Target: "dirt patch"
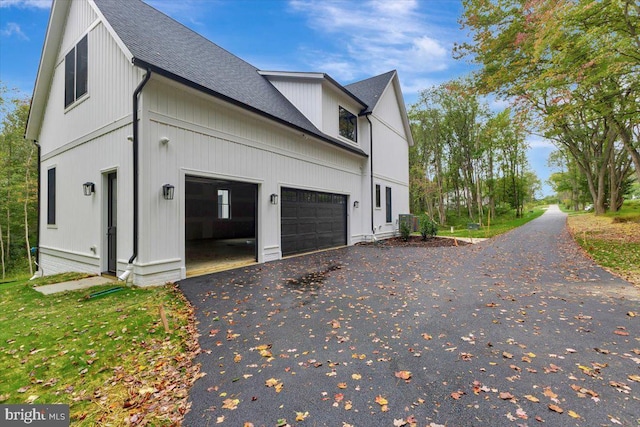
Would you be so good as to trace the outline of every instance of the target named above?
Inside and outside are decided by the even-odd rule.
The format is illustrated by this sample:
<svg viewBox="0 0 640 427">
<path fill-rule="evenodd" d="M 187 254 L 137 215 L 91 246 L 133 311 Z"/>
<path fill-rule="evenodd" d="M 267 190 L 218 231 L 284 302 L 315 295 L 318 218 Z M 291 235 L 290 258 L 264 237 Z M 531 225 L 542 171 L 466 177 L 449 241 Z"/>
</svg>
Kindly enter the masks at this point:
<svg viewBox="0 0 640 427">
<path fill-rule="evenodd" d="M 470 243 L 458 240 L 436 237 L 423 240 L 421 236 L 410 236 L 409 240 L 406 241 L 399 237 L 381 240 L 374 242 L 359 243 L 359 245 L 368 246 L 405 247 L 440 247 L 463 246 L 469 245 Z"/>
</svg>

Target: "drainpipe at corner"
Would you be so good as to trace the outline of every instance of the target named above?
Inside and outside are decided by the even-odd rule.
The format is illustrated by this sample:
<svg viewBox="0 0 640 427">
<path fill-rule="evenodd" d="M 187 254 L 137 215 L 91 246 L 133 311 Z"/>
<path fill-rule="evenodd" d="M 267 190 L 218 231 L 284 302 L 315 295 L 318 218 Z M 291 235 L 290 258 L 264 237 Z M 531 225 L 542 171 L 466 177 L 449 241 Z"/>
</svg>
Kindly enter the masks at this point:
<svg viewBox="0 0 640 427">
<path fill-rule="evenodd" d="M 138 246 L 138 227 L 139 209 L 138 205 L 139 193 L 139 167 L 138 162 L 139 143 L 138 118 L 139 96 L 142 90 L 151 77 L 151 71 L 147 67 L 146 73 L 143 79 L 135 89 L 133 95 L 133 139 L 132 143 L 133 147 L 133 253 L 129 259 L 127 267 L 123 273 L 117 278 L 121 281 L 126 281 L 132 272 L 133 268 L 133 261 L 137 258 Z"/>
<path fill-rule="evenodd" d="M 373 157 L 373 126 L 371 121 L 369 118 L 370 113 L 364 115 L 370 126 L 370 151 L 369 155 L 370 167 L 370 182 L 371 204 L 370 203 L 371 211 L 371 223 L 372 239 L 374 242 L 377 241 L 376 234 L 375 236 L 374 217 L 375 191 L 374 186 L 374 179 L 373 172 L 374 174 Z"/>
<path fill-rule="evenodd" d="M 41 175 L 41 146 L 35 139 L 32 141 L 37 148 L 37 214 L 36 237 L 34 259 L 35 257 L 35 264 L 37 268 L 35 273 L 30 280 L 43 276 L 43 272 L 40 265 L 39 252 L 40 223 L 41 221 L 41 181 L 40 183 Z"/>
</svg>

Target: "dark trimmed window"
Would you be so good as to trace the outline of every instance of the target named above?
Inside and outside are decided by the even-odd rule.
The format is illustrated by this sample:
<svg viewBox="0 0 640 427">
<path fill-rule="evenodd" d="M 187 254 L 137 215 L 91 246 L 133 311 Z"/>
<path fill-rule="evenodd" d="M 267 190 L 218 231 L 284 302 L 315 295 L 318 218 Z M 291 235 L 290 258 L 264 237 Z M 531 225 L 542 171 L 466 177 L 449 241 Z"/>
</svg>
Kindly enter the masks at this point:
<svg viewBox="0 0 640 427">
<path fill-rule="evenodd" d="M 391 224 L 392 220 L 392 201 L 391 194 L 392 190 L 390 187 L 386 187 L 386 222 Z"/>
<path fill-rule="evenodd" d="M 380 184 L 376 184 L 375 187 L 375 206 L 376 208 L 380 208 L 381 206 L 381 188 Z"/>
<path fill-rule="evenodd" d="M 88 42 L 86 34 L 78 43 L 65 57 L 65 108 L 73 103 L 82 96 L 87 93 L 88 67 Z"/>
<path fill-rule="evenodd" d="M 56 167 L 47 170 L 47 225 L 55 225 L 56 223 Z"/>
<path fill-rule="evenodd" d="M 340 136 L 344 137 L 353 141 L 357 143 L 357 117 L 353 114 L 347 110 L 340 106 L 339 109 L 339 132 Z"/>
</svg>

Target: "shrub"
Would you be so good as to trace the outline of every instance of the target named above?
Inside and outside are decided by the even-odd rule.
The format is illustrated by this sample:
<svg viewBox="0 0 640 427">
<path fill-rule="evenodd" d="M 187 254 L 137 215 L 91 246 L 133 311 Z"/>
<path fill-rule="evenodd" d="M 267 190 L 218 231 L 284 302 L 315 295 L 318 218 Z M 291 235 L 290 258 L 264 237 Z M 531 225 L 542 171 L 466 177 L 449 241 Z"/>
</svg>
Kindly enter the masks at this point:
<svg viewBox="0 0 640 427">
<path fill-rule="evenodd" d="M 408 241 L 411 233 L 412 229 L 411 225 L 409 221 L 401 221 L 400 224 L 400 233 L 401 237 L 404 241 Z"/>
<path fill-rule="evenodd" d="M 426 214 L 422 214 L 419 219 L 420 228 L 420 232 L 422 236 L 423 240 L 427 240 L 427 238 L 431 238 L 435 236 L 437 232 L 437 225 L 435 221 Z"/>
</svg>

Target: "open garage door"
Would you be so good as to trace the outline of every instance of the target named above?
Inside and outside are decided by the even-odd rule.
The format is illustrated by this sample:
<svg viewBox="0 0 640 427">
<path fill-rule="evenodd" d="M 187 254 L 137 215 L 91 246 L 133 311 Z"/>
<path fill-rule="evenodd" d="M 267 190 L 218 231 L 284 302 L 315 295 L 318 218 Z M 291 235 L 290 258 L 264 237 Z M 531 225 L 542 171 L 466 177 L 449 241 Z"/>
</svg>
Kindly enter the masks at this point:
<svg viewBox="0 0 640 427">
<path fill-rule="evenodd" d="M 187 276 L 191 276 L 244 265 L 257 261 L 257 247 L 256 243 L 257 229 L 257 185 L 248 183 L 188 176 L 185 180 L 185 249 Z"/>
<path fill-rule="evenodd" d="M 343 195 L 288 188 L 283 188 L 281 194 L 281 243 L 283 256 L 290 255 L 346 245 L 347 241 L 347 196 Z"/>
</svg>

